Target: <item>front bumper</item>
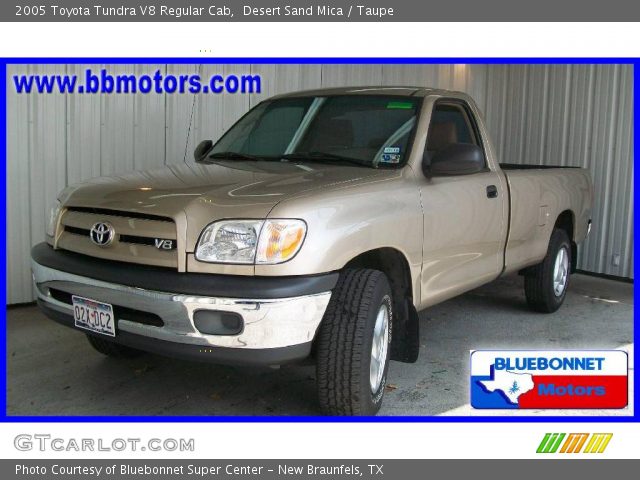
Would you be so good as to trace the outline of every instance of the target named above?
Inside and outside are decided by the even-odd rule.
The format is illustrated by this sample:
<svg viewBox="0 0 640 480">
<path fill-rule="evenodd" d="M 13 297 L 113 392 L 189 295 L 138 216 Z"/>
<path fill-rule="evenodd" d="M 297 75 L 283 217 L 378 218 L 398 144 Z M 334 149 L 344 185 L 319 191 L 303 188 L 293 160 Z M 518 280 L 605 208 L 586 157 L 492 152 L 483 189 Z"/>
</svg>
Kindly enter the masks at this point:
<svg viewBox="0 0 640 480">
<path fill-rule="evenodd" d="M 71 294 L 112 304 L 117 318 L 115 338 L 101 337 L 131 347 L 162 354 L 219 363 L 246 364 L 282 364 L 301 359 L 309 355 L 313 339 L 327 307 L 331 294 L 330 290 L 318 292 L 308 291 L 301 295 L 282 298 L 241 298 L 218 296 L 214 291 L 209 295 L 170 292 L 172 283 L 167 281 L 166 288 L 152 290 L 142 287 L 126 285 L 136 267 L 130 266 L 119 271 L 123 282 L 114 283 L 53 268 L 58 252 L 47 245 L 37 245 L 32 252 L 32 268 L 39 306 L 50 318 L 74 328 Z M 211 335 L 202 333 L 195 327 L 193 313 L 199 310 L 211 310 L 234 313 L 242 317 L 244 328 L 238 335 Z M 84 261 L 100 276 L 100 263 L 88 258 L 74 257 L 74 261 Z M 315 286 L 325 288 L 336 283 L 325 279 L 325 284 L 316 282 Z M 177 272 L 162 272 L 179 277 L 185 275 Z M 146 321 L 150 317 L 158 320 L 154 325 Z M 296 291 L 295 279 L 291 279 L 292 291 Z M 255 286 L 255 277 L 249 277 L 248 282 Z M 268 291 L 268 278 L 264 291 Z M 306 283 L 302 278 L 298 285 Z M 233 282 L 240 280 L 235 276 Z"/>
</svg>

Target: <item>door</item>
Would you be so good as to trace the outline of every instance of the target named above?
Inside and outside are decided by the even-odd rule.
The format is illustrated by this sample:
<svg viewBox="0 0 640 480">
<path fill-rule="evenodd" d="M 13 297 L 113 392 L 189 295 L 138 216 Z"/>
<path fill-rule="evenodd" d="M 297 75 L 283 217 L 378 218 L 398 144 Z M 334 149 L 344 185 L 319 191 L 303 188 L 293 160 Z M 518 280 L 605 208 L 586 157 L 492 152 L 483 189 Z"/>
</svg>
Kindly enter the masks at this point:
<svg viewBox="0 0 640 480">
<path fill-rule="evenodd" d="M 428 165 L 436 154 L 452 144 L 465 143 L 478 145 L 483 152 L 485 169 L 475 173 L 425 177 L 421 185 L 424 213 L 424 236 L 421 307 L 426 307 L 481 285 L 494 279 L 501 273 L 503 266 L 503 250 L 506 237 L 508 200 L 501 174 L 490 170 L 478 125 L 469 106 L 462 101 L 457 100 L 439 100 L 434 106 L 424 154 L 424 161 Z"/>
</svg>

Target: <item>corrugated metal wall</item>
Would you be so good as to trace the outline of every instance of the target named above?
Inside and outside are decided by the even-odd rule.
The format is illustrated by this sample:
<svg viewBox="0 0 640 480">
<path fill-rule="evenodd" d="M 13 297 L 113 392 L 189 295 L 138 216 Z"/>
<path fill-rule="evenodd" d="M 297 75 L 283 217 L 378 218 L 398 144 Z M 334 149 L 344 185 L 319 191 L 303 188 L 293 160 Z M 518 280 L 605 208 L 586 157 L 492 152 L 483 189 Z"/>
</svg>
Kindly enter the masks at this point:
<svg viewBox="0 0 640 480">
<path fill-rule="evenodd" d="M 483 110 L 503 162 L 571 165 L 589 168 L 593 176 L 596 192 L 593 233 L 580 251 L 579 267 L 589 271 L 633 278 L 633 67 L 623 65 L 135 65 L 94 65 L 94 69 L 105 67 L 115 73 L 152 73 L 159 69 L 163 73 L 199 72 L 204 78 L 213 73 L 253 73 L 262 75 L 263 92 L 259 95 L 194 96 L 190 95 L 17 95 L 8 81 L 8 205 L 7 292 L 9 304 L 33 300 L 29 263 L 29 248 L 43 239 L 47 206 L 65 185 L 92 177 L 160 166 L 189 160 L 194 147 L 201 139 L 216 138 L 240 116 L 261 99 L 277 93 L 324 86 L 375 85 L 421 85 L 462 90 L 471 94 Z M 9 75 L 20 73 L 83 73 L 87 65 L 9 67 Z"/>
</svg>

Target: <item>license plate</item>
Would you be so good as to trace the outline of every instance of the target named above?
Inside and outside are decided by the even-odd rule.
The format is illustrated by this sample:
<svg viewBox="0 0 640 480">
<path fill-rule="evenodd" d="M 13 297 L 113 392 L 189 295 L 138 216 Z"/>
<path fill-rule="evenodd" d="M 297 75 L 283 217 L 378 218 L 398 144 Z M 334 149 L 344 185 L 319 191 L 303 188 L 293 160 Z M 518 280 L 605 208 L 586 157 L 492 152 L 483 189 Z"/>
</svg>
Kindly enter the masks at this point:
<svg viewBox="0 0 640 480">
<path fill-rule="evenodd" d="M 74 295 L 72 296 L 73 312 L 75 326 L 81 328 L 109 336 L 115 337 L 116 333 L 115 326 L 115 320 L 113 312 L 113 308 L 111 304 L 104 303 Z"/>
</svg>

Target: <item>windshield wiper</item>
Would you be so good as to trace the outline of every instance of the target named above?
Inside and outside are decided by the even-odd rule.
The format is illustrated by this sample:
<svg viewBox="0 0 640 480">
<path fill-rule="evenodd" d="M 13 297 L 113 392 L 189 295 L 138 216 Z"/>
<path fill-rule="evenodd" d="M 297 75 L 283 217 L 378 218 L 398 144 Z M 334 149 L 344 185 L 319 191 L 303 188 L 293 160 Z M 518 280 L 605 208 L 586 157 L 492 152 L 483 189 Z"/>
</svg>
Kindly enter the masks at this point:
<svg viewBox="0 0 640 480">
<path fill-rule="evenodd" d="M 287 160 L 317 161 L 320 162 L 343 163 L 348 163 L 371 168 L 375 168 L 372 162 L 355 158 L 319 151 L 313 151 L 309 152 L 300 152 L 281 155 L 281 158 Z"/>
<path fill-rule="evenodd" d="M 237 152 L 229 151 L 222 152 L 217 152 L 209 155 L 208 158 L 213 159 L 227 159 L 248 160 L 266 160 L 266 158 L 254 155 Z"/>
</svg>

